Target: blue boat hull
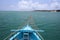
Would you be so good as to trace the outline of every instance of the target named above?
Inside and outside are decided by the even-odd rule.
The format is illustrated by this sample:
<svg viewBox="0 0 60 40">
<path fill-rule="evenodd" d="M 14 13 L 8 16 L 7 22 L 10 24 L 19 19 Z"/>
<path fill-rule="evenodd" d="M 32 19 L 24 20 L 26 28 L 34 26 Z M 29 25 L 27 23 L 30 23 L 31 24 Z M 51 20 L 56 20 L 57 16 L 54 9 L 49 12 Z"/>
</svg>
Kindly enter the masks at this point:
<svg viewBox="0 0 60 40">
<path fill-rule="evenodd" d="M 17 32 L 19 33 L 15 34 L 12 38 L 9 39 L 12 40 L 16 40 L 14 39 L 19 40 L 23 40 L 23 33 Z M 41 37 L 40 39 L 36 33 L 30 33 L 29 36 L 29 40 L 41 40 Z"/>
<path fill-rule="evenodd" d="M 27 25 L 26 27 L 20 30 L 18 30 L 16 34 L 12 36 L 9 40 L 42 40 L 41 37 L 38 36 L 36 31 L 34 29 L 30 28 L 31 27 Z"/>
</svg>

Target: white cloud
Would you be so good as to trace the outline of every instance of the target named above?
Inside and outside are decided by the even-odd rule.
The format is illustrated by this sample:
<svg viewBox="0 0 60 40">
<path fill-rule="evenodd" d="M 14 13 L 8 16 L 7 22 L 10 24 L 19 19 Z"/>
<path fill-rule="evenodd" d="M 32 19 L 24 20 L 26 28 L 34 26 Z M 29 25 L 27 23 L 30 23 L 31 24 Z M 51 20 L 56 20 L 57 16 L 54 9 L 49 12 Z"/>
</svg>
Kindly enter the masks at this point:
<svg viewBox="0 0 60 40">
<path fill-rule="evenodd" d="M 55 1 L 51 3 L 50 2 L 50 6 L 48 3 L 44 3 L 42 4 L 38 2 L 34 2 L 31 0 L 26 1 L 28 0 L 22 0 L 18 2 L 16 6 L 12 5 L 9 6 L 15 10 L 25 11 L 38 10 L 52 10 L 56 9 L 57 6 L 59 10 L 60 7 L 60 3 L 59 3 Z"/>
<path fill-rule="evenodd" d="M 32 4 L 35 5 L 33 7 L 38 10 L 43 10 L 48 9 L 48 4 L 43 4 L 36 3 Z"/>
<path fill-rule="evenodd" d="M 55 1 L 56 2 L 52 2 L 50 5 L 50 7 L 52 10 L 56 10 L 60 8 L 60 3 L 59 3 Z"/>
<path fill-rule="evenodd" d="M 23 11 L 28 10 L 43 10 L 48 9 L 48 4 L 41 4 L 38 2 L 33 2 L 32 0 L 30 1 L 23 1 L 25 0 L 18 2 L 18 8 L 21 10 L 25 10 Z"/>
<path fill-rule="evenodd" d="M 32 10 L 32 5 L 31 7 L 32 2 L 28 1 L 22 1 L 18 2 L 18 8 L 21 10 L 25 10 L 23 11 L 28 10 Z"/>
</svg>

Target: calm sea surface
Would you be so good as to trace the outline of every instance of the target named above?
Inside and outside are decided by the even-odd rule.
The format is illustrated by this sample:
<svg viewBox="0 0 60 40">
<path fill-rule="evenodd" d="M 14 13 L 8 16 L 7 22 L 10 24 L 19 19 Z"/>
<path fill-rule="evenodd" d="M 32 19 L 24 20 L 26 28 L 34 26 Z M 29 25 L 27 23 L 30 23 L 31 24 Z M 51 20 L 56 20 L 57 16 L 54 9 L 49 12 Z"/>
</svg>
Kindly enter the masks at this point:
<svg viewBox="0 0 60 40">
<path fill-rule="evenodd" d="M 28 16 L 32 16 L 35 24 L 36 26 L 37 24 L 36 28 L 38 28 L 42 30 L 44 30 L 44 32 L 40 32 L 40 33 L 45 40 L 60 40 L 60 12 L 26 12 L 12 11 L 0 11 L 0 40 L 2 40 L 11 34 L 11 31 L 10 30 L 14 29 L 18 29 L 16 28 L 23 26 L 21 25 L 25 25 L 23 24 L 28 20 L 26 19 L 30 17 Z"/>
</svg>

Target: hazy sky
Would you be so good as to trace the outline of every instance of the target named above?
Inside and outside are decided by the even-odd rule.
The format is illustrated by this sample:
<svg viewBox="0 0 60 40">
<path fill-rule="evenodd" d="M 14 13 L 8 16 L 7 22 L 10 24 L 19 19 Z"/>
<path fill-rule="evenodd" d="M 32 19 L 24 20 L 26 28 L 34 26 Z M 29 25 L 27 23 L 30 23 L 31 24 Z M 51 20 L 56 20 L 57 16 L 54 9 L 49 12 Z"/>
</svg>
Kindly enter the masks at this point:
<svg viewBox="0 0 60 40">
<path fill-rule="evenodd" d="M 60 0 L 0 0 L 0 10 L 1 10 L 5 11 L 3 10 L 9 11 L 13 10 L 14 11 L 25 11 L 29 10 L 27 11 L 34 10 L 55 10 L 60 9 Z"/>
</svg>

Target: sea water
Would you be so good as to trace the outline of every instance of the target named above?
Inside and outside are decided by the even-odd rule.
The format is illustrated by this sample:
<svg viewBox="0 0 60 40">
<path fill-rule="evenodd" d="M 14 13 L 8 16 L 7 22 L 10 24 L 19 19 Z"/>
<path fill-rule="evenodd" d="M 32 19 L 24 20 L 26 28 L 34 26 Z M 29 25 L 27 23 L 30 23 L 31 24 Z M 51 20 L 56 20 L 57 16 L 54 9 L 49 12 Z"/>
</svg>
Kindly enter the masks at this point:
<svg viewBox="0 0 60 40">
<path fill-rule="evenodd" d="M 60 40 L 60 12 L 35 12 L 31 11 L 33 12 L 27 11 L 29 12 L 22 11 L 24 12 L 18 11 L 0 11 L 0 40 L 3 40 L 11 34 L 11 31 L 9 30 L 16 29 L 24 27 L 23 26 L 26 22 L 30 15 L 31 17 L 32 15 L 35 25 L 34 23 L 35 27 L 34 26 L 35 29 L 44 30 L 44 32 L 40 32 L 40 33 L 45 40 Z"/>
</svg>

